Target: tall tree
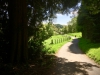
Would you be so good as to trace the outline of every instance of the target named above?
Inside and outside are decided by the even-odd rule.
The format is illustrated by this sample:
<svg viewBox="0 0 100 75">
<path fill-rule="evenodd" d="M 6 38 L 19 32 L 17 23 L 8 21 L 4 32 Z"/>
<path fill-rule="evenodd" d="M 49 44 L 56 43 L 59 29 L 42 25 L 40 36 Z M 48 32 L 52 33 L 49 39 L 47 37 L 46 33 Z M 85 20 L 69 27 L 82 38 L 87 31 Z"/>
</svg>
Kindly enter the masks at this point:
<svg viewBox="0 0 100 75">
<path fill-rule="evenodd" d="M 11 62 L 26 62 L 28 58 L 28 54 L 27 56 L 28 52 L 28 48 L 27 50 L 28 46 L 27 48 L 28 44 L 27 35 L 27 12 L 26 8 L 27 10 L 27 5 L 26 0 L 13 0 L 15 1 L 9 0 L 9 15 L 10 23 L 9 21 L 10 31 L 10 35 L 11 43 L 10 41 L 11 45 L 10 48 L 11 46 L 11 52 L 10 50 L 11 54 L 10 53 L 11 57 Z"/>
<path fill-rule="evenodd" d="M 98 8 L 99 8 L 98 5 L 99 4 L 98 1 L 94 1 L 88 0 L 87 2 L 84 0 L 82 0 L 82 4 L 80 10 L 79 9 L 78 21 L 78 25 L 80 29 L 81 27 L 82 33 L 82 37 L 83 37 L 90 40 L 92 42 L 100 42 L 99 35 L 100 37 L 100 33 L 99 33 L 100 31 L 100 27 L 99 20 L 98 20 L 100 16 L 100 12 Z M 95 7 L 92 6 L 96 5 L 95 6 Z M 96 8 L 98 9 L 93 9 Z M 97 6 L 96 4 L 97 2 Z"/>
<path fill-rule="evenodd" d="M 53 18 L 55 18 L 55 14 L 58 13 L 64 13 L 62 14 L 68 13 L 70 7 L 71 8 L 76 8 L 76 4 L 80 1 L 78 0 L 73 0 L 75 1 L 71 0 L 70 1 L 66 0 L 20 0 L 22 1 L 18 0 L 13 0 L 15 1 L 9 0 L 0 0 L 0 2 L 4 1 L 4 4 L 8 6 L 8 12 L 9 16 L 7 17 L 9 17 L 9 21 L 4 21 L 4 26 L 5 25 L 7 26 L 5 23 L 8 22 L 9 22 L 6 30 L 9 32 L 6 35 L 8 36 L 8 40 L 10 41 L 6 42 L 6 43 L 10 45 L 10 48 L 6 50 L 7 55 L 5 56 L 7 56 L 9 61 L 12 62 L 26 62 L 28 58 L 28 44 L 27 46 L 28 41 L 28 37 L 30 36 L 34 36 L 34 37 L 36 36 L 38 31 L 39 31 L 39 25 L 41 25 L 41 22 L 48 19 L 50 21 L 52 21 Z M 29 29 L 34 29 L 32 34 L 30 34 L 31 32 Z M 0 4 L 0 7 L 1 8 L 4 8 L 2 7 L 1 6 Z M 27 10 L 27 6 L 28 8 L 28 13 Z M 8 35 L 9 33 L 9 37 Z M 3 14 L 4 16 L 4 13 Z M 27 30 L 28 29 L 28 32 Z"/>
<path fill-rule="evenodd" d="M 0 0 L 0 57 L 2 60 L 0 61 L 4 62 L 3 58 L 4 59 L 8 60 L 7 59 L 8 55 L 7 57 L 9 50 L 8 52 L 9 44 L 9 40 L 8 35 L 9 37 L 9 31 L 8 26 L 9 28 L 8 23 L 8 18 L 9 20 L 8 11 L 8 1 L 6 0 Z M 5 46 L 6 46 L 6 47 L 5 48 Z"/>
</svg>

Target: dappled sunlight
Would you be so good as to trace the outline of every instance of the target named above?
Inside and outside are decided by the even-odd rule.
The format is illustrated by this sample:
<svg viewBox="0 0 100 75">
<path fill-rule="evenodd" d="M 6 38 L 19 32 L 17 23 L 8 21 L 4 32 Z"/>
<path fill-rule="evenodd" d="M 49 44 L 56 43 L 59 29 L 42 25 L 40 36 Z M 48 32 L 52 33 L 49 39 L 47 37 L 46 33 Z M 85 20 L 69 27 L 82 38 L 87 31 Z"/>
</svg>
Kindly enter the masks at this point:
<svg viewBox="0 0 100 75">
<path fill-rule="evenodd" d="M 55 62 L 56 60 L 55 67 L 53 70 L 52 74 L 49 75 L 100 75 L 100 67 L 91 60 L 79 49 L 78 44 L 78 39 L 73 39 L 72 42 L 69 42 L 63 46 L 61 48 L 59 51 L 56 55 L 56 59 Z"/>
<path fill-rule="evenodd" d="M 57 57 L 57 60 L 56 65 L 53 71 L 53 74 L 50 75 L 89 75 L 87 70 L 92 71 L 94 70 L 92 68 L 94 67 L 99 68 L 99 67 L 90 63 L 85 62 L 71 61 L 67 60 L 69 59 L 61 58 Z"/>
<path fill-rule="evenodd" d="M 93 68 L 99 68 L 99 67 L 90 63 L 84 62 L 75 61 L 71 61 L 65 58 L 60 57 L 53 55 L 45 55 L 43 59 L 39 59 L 34 61 L 28 62 L 31 63 L 27 66 L 20 65 L 20 67 L 16 66 L 12 68 L 16 68 L 15 69 L 11 69 L 11 73 L 7 73 L 11 75 L 11 74 L 15 75 L 13 74 L 24 75 L 89 75 L 88 72 L 89 71 L 93 72 L 91 71 L 93 71 Z M 5 72 L 4 71 L 5 70 L 0 71 L 2 73 L 1 75 Z"/>
</svg>

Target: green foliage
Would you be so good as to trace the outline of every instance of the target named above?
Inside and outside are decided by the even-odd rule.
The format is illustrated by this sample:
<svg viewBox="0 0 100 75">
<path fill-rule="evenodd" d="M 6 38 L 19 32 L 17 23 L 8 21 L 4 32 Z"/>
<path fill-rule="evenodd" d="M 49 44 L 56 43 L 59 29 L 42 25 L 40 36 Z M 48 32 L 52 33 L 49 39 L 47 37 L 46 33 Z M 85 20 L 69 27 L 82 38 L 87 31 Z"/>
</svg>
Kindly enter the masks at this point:
<svg viewBox="0 0 100 75">
<path fill-rule="evenodd" d="M 68 26 L 63 26 L 62 30 L 62 34 L 67 34 L 68 32 Z"/>
<path fill-rule="evenodd" d="M 88 9 L 90 14 L 95 14 L 100 13 L 100 9 L 99 11 L 100 8 L 99 6 L 100 4 L 100 0 L 93 0 L 95 1 L 91 0 L 82 0 L 82 2 L 86 7 L 86 9 Z"/>
<path fill-rule="evenodd" d="M 29 23 L 34 23 L 29 25 L 30 26 L 34 26 L 32 25 L 36 26 L 34 25 L 39 25 L 42 21 L 47 20 L 51 22 L 53 18 L 56 18 L 55 14 L 57 13 L 61 13 L 65 14 L 70 12 L 70 8 L 74 9 L 73 8 L 75 9 L 77 7 L 77 3 L 81 0 L 73 0 L 75 1 L 71 0 L 70 1 L 62 0 L 52 0 L 54 1 L 50 0 L 45 0 L 47 1 L 43 0 L 38 0 L 34 1 L 32 0 L 28 0 L 28 5 L 29 3 L 28 8 L 28 13 Z"/>
<path fill-rule="evenodd" d="M 42 21 L 47 20 L 51 23 L 53 18 L 57 17 L 54 15 L 57 13 L 61 13 L 65 14 L 70 12 L 70 8 L 74 8 L 78 7 L 75 5 L 81 0 L 72 0 L 68 1 L 64 0 L 24 0 L 17 0 L 13 1 L 9 0 L 0 0 L 0 25 L 2 22 L 2 26 L 0 26 L 1 29 L 0 30 L 2 29 L 2 31 L 4 34 L 4 36 L 1 34 L 0 38 L 3 38 L 3 41 L 0 40 L 2 42 L 0 46 L 2 49 L 0 56 L 1 55 L 3 55 L 4 59 L 8 59 L 6 58 L 4 57 L 9 57 L 8 61 L 9 59 L 10 61 L 10 56 L 12 60 L 12 62 L 18 60 L 19 63 L 21 60 L 26 61 L 28 55 L 27 54 L 28 52 L 26 51 L 29 51 L 29 59 L 31 54 L 32 55 L 30 50 L 36 51 L 35 52 L 36 55 L 40 55 L 41 51 L 42 47 L 43 49 L 43 44 L 42 42 L 46 39 L 53 35 L 53 31 L 51 27 L 50 29 L 51 26 L 46 26 L 42 27 Z M 19 11 L 21 11 L 22 14 L 21 15 Z M 4 49 L 1 47 L 5 47 Z M 3 12 L 3 13 L 1 12 L 2 10 Z M 27 35 L 28 32 L 28 37 Z M 28 41 L 28 45 L 27 43 Z M 9 45 L 9 49 L 8 47 Z M 13 55 L 11 56 L 9 55 Z"/>
<path fill-rule="evenodd" d="M 77 7 L 76 4 L 81 0 L 74 0 L 76 1 L 70 0 L 71 1 L 61 0 L 52 0 L 54 1 L 50 0 L 45 0 L 47 1 L 43 0 L 38 0 L 34 1 L 32 0 L 28 0 L 28 31 L 29 37 L 36 33 L 37 30 L 38 32 L 38 28 L 37 28 L 40 24 L 41 26 L 41 22 L 47 20 L 51 23 L 54 18 L 56 18 L 55 14 L 57 13 L 61 13 L 65 14 L 70 12 L 70 9 L 68 8 L 72 8 L 72 9 Z M 55 26 L 51 26 L 54 27 L 52 29 L 54 30 L 54 34 L 61 34 L 61 30 L 58 28 L 62 26 L 60 25 L 56 25 L 56 28 Z M 34 31 L 32 34 L 32 30 L 34 30 Z"/>
<path fill-rule="evenodd" d="M 86 39 L 80 38 L 79 41 L 79 46 L 84 53 L 85 53 L 91 58 L 95 61 L 100 64 L 100 43 L 96 44 L 95 43 L 91 43 L 90 41 Z"/>
<path fill-rule="evenodd" d="M 71 20 L 71 21 L 68 22 L 68 32 L 70 33 L 73 32 L 71 33 L 76 32 L 77 32 L 77 17 L 73 17 Z"/>
<path fill-rule="evenodd" d="M 73 17 L 71 20 L 71 21 L 68 22 L 68 25 L 64 26 L 63 26 L 62 30 L 62 34 L 72 33 L 77 32 L 77 17 Z"/>
<path fill-rule="evenodd" d="M 61 28 L 63 28 L 63 25 L 59 24 L 54 24 L 58 29 Z"/>
<path fill-rule="evenodd" d="M 78 30 L 82 32 L 82 37 L 86 39 L 88 39 L 92 42 L 94 42 L 99 43 L 100 41 L 100 39 L 98 39 L 100 35 L 100 33 L 98 33 L 100 30 L 100 26 L 99 28 L 100 24 L 98 19 L 100 19 L 100 13 L 99 12 L 94 14 L 89 13 L 92 12 L 91 10 L 87 9 L 89 7 L 85 5 L 88 3 L 85 4 L 83 1 L 82 4 L 79 10 L 79 14 L 77 19 L 78 27 L 77 25 Z"/>
<path fill-rule="evenodd" d="M 55 35 L 59 34 L 57 35 L 62 34 L 62 31 L 63 25 L 59 24 L 54 24 L 54 31 Z"/>
<path fill-rule="evenodd" d="M 36 57 L 40 57 L 40 58 L 44 56 L 46 54 L 50 54 L 54 53 L 64 44 L 69 40 L 71 39 L 66 35 L 55 35 L 57 36 L 53 36 L 48 39 L 47 40 L 42 38 L 40 42 L 40 38 L 38 36 L 37 39 L 34 39 L 34 37 L 31 37 L 28 43 L 29 43 L 29 58 L 32 59 Z M 53 44 L 52 42 L 53 40 Z M 42 34 L 42 31 L 41 32 Z M 47 36 L 48 36 L 48 35 L 47 34 Z M 44 42 L 44 40 L 45 40 L 45 41 Z M 41 44 L 41 42 L 42 42 L 42 43 Z"/>
<path fill-rule="evenodd" d="M 30 38 L 28 42 L 29 44 L 28 43 L 29 47 L 29 57 L 31 58 L 39 56 L 39 58 L 42 54 L 41 55 L 42 50 L 44 47 L 43 43 L 44 41 L 45 40 L 52 36 L 53 34 L 53 30 L 52 32 L 51 25 L 49 24 L 45 25 L 41 25 L 41 27 L 39 27 L 37 32 L 33 31 L 34 32 L 36 33 L 32 36 Z"/>
</svg>

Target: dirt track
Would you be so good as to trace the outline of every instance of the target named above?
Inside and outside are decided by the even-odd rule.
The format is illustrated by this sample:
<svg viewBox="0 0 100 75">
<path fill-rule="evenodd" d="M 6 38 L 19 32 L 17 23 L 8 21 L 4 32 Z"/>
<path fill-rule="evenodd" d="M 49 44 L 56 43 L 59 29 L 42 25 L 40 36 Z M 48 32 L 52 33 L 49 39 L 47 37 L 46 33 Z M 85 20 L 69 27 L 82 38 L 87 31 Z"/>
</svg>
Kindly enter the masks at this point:
<svg viewBox="0 0 100 75">
<path fill-rule="evenodd" d="M 71 42 L 69 42 L 63 46 L 61 48 L 56 55 L 57 59 L 55 67 L 53 72 L 52 75 L 100 75 L 100 66 L 95 63 L 94 61 L 89 58 L 79 49 L 78 44 L 78 39 L 73 39 L 73 41 Z"/>
</svg>

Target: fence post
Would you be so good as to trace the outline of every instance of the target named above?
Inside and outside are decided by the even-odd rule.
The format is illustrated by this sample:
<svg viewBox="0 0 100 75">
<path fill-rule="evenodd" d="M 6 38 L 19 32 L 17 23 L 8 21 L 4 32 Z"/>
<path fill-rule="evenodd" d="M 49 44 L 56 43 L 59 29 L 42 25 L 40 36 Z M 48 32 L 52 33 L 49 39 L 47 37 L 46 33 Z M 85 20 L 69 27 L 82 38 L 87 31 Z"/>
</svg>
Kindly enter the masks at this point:
<svg viewBox="0 0 100 75">
<path fill-rule="evenodd" d="M 55 45 L 56 43 L 56 38 L 55 40 Z"/>
<path fill-rule="evenodd" d="M 51 39 L 51 44 L 53 44 L 53 39 Z"/>
</svg>

